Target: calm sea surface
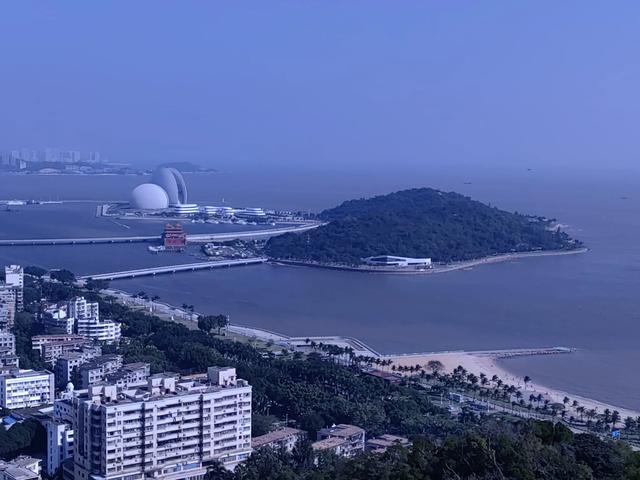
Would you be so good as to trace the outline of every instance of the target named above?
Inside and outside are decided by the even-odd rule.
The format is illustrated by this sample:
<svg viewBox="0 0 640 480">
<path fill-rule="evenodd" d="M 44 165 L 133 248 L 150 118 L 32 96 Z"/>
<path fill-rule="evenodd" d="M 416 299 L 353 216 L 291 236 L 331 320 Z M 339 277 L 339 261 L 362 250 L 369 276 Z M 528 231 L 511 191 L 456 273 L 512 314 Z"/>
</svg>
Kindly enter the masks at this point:
<svg viewBox="0 0 640 480">
<path fill-rule="evenodd" d="M 165 302 L 194 304 L 199 311 L 228 312 L 234 322 L 298 335 L 341 334 L 356 336 L 383 352 L 412 352 L 455 349 L 511 348 L 560 345 L 578 347 L 578 354 L 527 358 L 508 361 L 508 367 L 541 383 L 622 406 L 640 409 L 640 378 L 633 372 L 640 361 L 640 198 L 638 177 L 551 175 L 528 172 L 427 173 L 420 175 L 393 171 L 383 176 L 329 174 L 222 174 L 187 177 L 192 200 L 243 206 L 320 210 L 347 199 L 414 186 L 428 186 L 461 192 L 502 208 L 556 217 L 568 226 L 568 231 L 586 242 L 591 251 L 583 255 L 529 259 L 441 275 L 400 277 L 266 265 L 114 282 L 119 289 L 157 293 Z M 162 226 L 155 222 L 117 222 L 95 218 L 95 203 L 17 207 L 0 213 L 0 238 L 125 235 L 157 233 Z M 190 261 L 199 254 L 195 248 L 182 255 L 150 255 L 143 244 L 41 247 L 0 247 L 0 264 L 12 262 L 66 268 L 84 274 Z M 142 177 L 0 176 L 0 198 L 123 200 Z M 238 227 L 188 224 L 188 232 Z"/>
</svg>

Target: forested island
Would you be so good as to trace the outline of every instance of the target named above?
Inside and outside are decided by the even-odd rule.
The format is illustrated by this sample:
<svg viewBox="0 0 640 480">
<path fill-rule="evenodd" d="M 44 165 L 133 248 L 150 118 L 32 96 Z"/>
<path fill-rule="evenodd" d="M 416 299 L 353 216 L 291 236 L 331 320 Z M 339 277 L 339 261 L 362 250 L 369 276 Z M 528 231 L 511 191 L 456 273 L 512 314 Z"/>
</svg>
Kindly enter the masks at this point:
<svg viewBox="0 0 640 480">
<path fill-rule="evenodd" d="M 319 228 L 300 234 L 290 233 L 270 239 L 265 249 L 270 258 L 329 264 L 361 265 L 364 258 L 380 255 L 390 255 L 419 258 L 428 257 L 439 264 L 476 259 L 500 254 L 578 249 L 584 245 L 555 226 L 556 221 L 543 217 L 507 212 L 454 192 L 445 192 L 429 188 L 419 188 L 369 198 L 346 201 L 339 206 L 320 213 L 319 218 L 327 223 Z"/>
</svg>

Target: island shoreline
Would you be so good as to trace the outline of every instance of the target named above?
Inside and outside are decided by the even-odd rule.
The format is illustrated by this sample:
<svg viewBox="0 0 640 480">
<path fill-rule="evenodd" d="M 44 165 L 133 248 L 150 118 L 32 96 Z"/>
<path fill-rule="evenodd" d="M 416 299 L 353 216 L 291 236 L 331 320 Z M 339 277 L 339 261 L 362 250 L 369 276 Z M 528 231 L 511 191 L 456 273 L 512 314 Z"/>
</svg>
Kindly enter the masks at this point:
<svg viewBox="0 0 640 480">
<path fill-rule="evenodd" d="M 270 259 L 269 264 L 276 266 L 293 267 L 307 267 L 323 269 L 375 274 L 394 275 L 432 275 L 452 272 L 462 270 L 471 269 L 478 266 L 502 263 L 514 260 L 530 258 L 557 256 L 575 255 L 589 252 L 587 246 L 570 250 L 552 250 L 528 252 L 509 253 L 492 256 L 483 257 L 476 259 L 439 265 L 437 265 L 432 268 L 419 270 L 415 269 L 389 268 L 327 264 L 297 260 L 275 259 Z"/>
</svg>

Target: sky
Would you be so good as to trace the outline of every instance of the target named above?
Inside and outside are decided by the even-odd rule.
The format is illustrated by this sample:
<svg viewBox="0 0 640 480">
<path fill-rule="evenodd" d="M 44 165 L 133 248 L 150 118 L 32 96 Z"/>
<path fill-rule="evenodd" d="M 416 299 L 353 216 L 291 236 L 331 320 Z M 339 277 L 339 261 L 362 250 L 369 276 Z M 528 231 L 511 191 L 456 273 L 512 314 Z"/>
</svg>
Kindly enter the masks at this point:
<svg viewBox="0 0 640 480">
<path fill-rule="evenodd" d="M 168 1 L 52 2 L 23 0 L 0 3 L 0 150 L 26 147 L 100 150 L 112 160 L 147 166 L 168 161 L 189 161 L 221 169 L 247 169 L 424 170 L 445 166 L 495 168 L 557 168 L 605 170 L 640 169 L 640 61 L 640 2 L 635 1 L 399 1 Z"/>
</svg>

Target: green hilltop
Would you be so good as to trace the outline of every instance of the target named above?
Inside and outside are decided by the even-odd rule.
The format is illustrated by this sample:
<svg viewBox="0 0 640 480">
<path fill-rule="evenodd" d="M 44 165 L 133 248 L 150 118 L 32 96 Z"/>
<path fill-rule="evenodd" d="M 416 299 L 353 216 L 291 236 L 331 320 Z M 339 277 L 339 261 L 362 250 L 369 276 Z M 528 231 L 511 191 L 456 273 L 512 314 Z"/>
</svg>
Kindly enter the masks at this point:
<svg viewBox="0 0 640 480">
<path fill-rule="evenodd" d="M 339 206 L 322 212 L 319 217 L 328 223 L 314 230 L 301 234 L 289 233 L 269 240 L 265 251 L 272 258 L 353 265 L 362 264 L 362 258 L 379 255 L 394 255 L 419 258 L 430 257 L 436 262 L 450 262 L 467 260 L 504 253 L 572 249 L 583 245 L 557 228 L 552 228 L 554 221 L 547 218 L 508 212 L 482 203 L 455 192 L 445 192 L 429 188 L 418 188 L 369 198 L 346 201 Z"/>
</svg>

